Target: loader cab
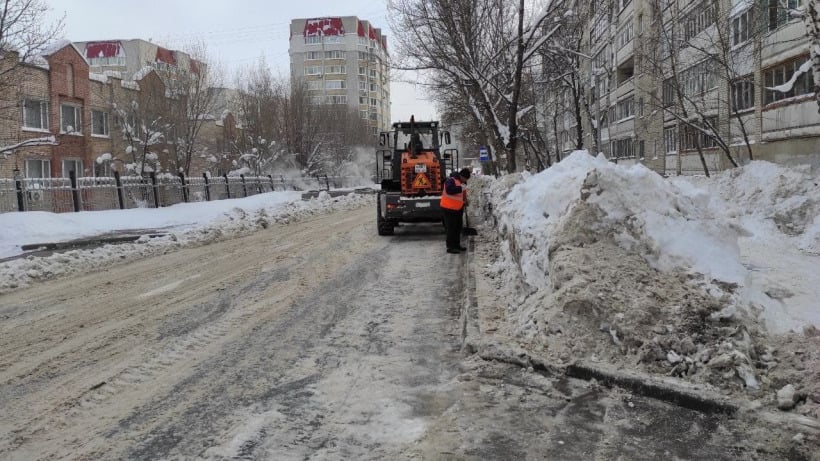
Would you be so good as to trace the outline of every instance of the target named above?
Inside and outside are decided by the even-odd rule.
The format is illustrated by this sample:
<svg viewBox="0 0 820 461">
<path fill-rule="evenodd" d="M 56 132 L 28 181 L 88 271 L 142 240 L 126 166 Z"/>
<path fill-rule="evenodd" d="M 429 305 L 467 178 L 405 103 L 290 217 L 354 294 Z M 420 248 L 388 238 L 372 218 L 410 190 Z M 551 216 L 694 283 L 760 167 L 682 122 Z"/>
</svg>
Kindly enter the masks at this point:
<svg viewBox="0 0 820 461">
<path fill-rule="evenodd" d="M 410 158 L 415 158 L 420 152 L 431 152 L 442 165 L 441 172 L 452 170 L 457 163 L 457 150 L 443 148 L 451 143 L 450 133 L 440 129 L 439 121 L 416 121 L 412 115 L 410 121 L 393 123 L 390 131 L 379 133 L 379 146 L 377 150 L 377 181 L 386 189 L 392 189 L 398 187 L 401 174 L 401 166 L 403 155 L 408 154 Z M 447 177 L 442 176 L 442 181 Z"/>
</svg>

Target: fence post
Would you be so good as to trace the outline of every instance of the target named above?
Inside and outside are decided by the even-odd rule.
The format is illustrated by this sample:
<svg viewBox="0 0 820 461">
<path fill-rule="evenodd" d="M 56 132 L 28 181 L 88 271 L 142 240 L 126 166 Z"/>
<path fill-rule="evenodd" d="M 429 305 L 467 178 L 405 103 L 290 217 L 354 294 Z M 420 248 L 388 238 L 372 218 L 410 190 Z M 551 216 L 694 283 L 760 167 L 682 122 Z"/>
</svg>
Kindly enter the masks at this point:
<svg viewBox="0 0 820 461">
<path fill-rule="evenodd" d="M 124 200 L 122 184 L 120 175 L 118 171 L 114 171 L 114 176 L 119 206 L 121 210 L 125 209 L 124 204 Z"/>
<path fill-rule="evenodd" d="M 155 209 L 160 207 L 159 196 L 159 191 L 157 182 L 156 173 L 152 171 L 148 173 L 151 181 L 154 198 Z"/>
<path fill-rule="evenodd" d="M 206 201 L 210 201 L 211 200 L 210 193 L 210 188 L 209 181 L 207 173 L 203 173 L 203 175 L 205 186 Z"/>
<path fill-rule="evenodd" d="M 270 181 L 271 187 L 271 191 L 272 193 L 275 189 L 274 181 L 272 177 L 272 175 L 268 174 L 270 175 L 267 175 Z"/>
<path fill-rule="evenodd" d="M 229 199 L 231 198 L 230 191 L 229 183 L 227 174 L 223 174 L 223 177 L 225 180 L 226 187 L 227 197 Z"/>
<path fill-rule="evenodd" d="M 75 171 L 69 171 L 69 175 L 71 187 L 71 192 L 74 211 L 77 212 L 81 211 L 80 196 L 78 188 L 78 183 L 76 173 Z"/>
<path fill-rule="evenodd" d="M 19 171 L 15 170 L 15 183 L 18 211 L 22 212 L 25 211 L 24 191 L 23 186 L 23 182 L 20 176 Z"/>
<path fill-rule="evenodd" d="M 178 175 L 180 179 L 181 183 L 183 200 L 186 204 L 189 201 L 188 192 L 185 179 L 184 173 L 180 172 Z"/>
<path fill-rule="evenodd" d="M 240 174 L 241 184 L 242 182 L 243 193 L 243 197 L 248 197 L 246 184 L 244 174 Z"/>
<path fill-rule="evenodd" d="M 262 182 L 260 177 L 255 177 L 256 181 L 257 193 L 261 194 L 262 192 L 263 194 Z"/>
<path fill-rule="evenodd" d="M 330 191 L 329 179 L 327 175 L 324 175 L 326 186 L 326 190 L 329 191 Z"/>
</svg>

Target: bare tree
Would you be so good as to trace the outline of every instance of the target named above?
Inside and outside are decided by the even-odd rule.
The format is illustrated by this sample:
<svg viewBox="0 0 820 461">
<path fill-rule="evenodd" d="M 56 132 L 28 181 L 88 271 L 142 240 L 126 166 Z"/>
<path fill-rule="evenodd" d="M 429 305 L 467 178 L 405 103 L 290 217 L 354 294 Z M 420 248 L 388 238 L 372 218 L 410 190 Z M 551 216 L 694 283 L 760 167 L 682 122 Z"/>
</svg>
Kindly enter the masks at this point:
<svg viewBox="0 0 820 461">
<path fill-rule="evenodd" d="M 125 154 L 129 161 L 124 165 L 129 173 L 141 175 L 150 172 L 158 172 L 162 170 L 161 156 L 167 151 L 167 141 L 175 128 L 173 124 L 173 116 L 176 111 L 171 105 L 178 101 L 166 96 L 166 87 L 157 73 L 149 69 L 145 69 L 137 74 L 138 81 L 128 83 L 135 86 L 122 92 L 116 99 L 113 105 L 116 122 L 119 126 L 125 142 Z"/>
<path fill-rule="evenodd" d="M 517 170 L 516 154 L 519 137 L 519 121 L 533 106 L 521 107 L 522 83 L 525 67 L 535 59 L 537 52 L 552 35 L 558 26 L 546 26 L 548 19 L 558 17 L 575 2 L 570 0 L 544 1 L 529 11 L 524 0 L 514 3 L 502 0 L 388 0 L 393 26 L 397 33 L 397 69 L 430 71 L 434 74 L 431 82 L 437 93 L 448 92 L 458 96 L 469 109 L 468 113 L 487 133 L 486 137 L 497 152 L 506 154 L 507 170 Z"/>
<path fill-rule="evenodd" d="M 3 0 L 0 12 L 0 62 L 0 93 L 4 94 L 16 90 L 18 73 L 16 71 L 18 64 L 29 62 L 43 53 L 47 46 L 51 45 L 62 33 L 64 17 L 59 19 L 53 23 L 47 24 L 45 20 L 50 8 L 45 0 Z"/>
<path fill-rule="evenodd" d="M 171 107 L 178 113 L 173 114 L 175 154 L 172 160 L 174 170 L 189 175 L 194 156 L 205 152 L 199 141 L 200 130 L 213 114 L 217 101 L 215 92 L 211 89 L 223 86 L 222 71 L 218 64 L 209 58 L 206 45 L 202 41 L 189 44 L 184 48 L 191 58 L 187 69 L 180 72 L 174 78 L 168 80 L 169 91 L 179 102 Z"/>
<path fill-rule="evenodd" d="M 803 18 L 807 28 L 807 34 L 810 41 L 810 53 L 812 64 L 812 75 L 813 77 L 815 98 L 818 105 L 818 112 L 820 112 L 820 2 L 817 0 L 808 0 Z"/>
<path fill-rule="evenodd" d="M 741 62 L 751 62 L 750 47 L 734 48 L 724 24 L 729 24 L 729 18 L 721 14 L 718 3 L 706 2 L 704 11 L 693 11 L 686 14 L 698 14 L 701 20 L 694 22 L 668 14 L 663 17 L 661 0 L 654 0 L 651 5 L 655 16 L 664 19 L 655 23 L 651 41 L 639 56 L 639 60 L 654 76 L 663 76 L 652 81 L 653 91 L 644 91 L 649 97 L 647 106 L 676 121 L 678 129 L 678 174 L 681 173 L 681 150 L 693 148 L 697 152 L 705 176 L 710 174 L 704 151 L 710 148 L 717 148 L 734 167 L 738 164 L 731 151 L 733 141 L 728 135 L 729 121 L 719 119 L 730 114 L 739 126 L 748 152 L 751 157 L 750 141 L 738 101 L 731 98 L 732 91 L 720 91 L 721 88 L 731 88 L 734 82 L 745 74 Z M 686 29 L 679 24 L 700 24 L 703 30 Z"/>
</svg>

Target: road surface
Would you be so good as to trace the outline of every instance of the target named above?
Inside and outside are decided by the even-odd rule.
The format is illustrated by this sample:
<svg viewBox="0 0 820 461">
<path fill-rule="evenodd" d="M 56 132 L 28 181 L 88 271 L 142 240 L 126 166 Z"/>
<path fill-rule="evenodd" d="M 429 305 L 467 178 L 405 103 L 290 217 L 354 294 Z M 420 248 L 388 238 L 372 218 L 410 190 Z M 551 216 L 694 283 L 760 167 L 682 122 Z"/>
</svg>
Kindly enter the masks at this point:
<svg viewBox="0 0 820 461">
<path fill-rule="evenodd" d="M 377 237 L 372 208 L 310 218 L 293 224 L 272 226 L 251 236 L 183 250 L 81 276 L 49 281 L 0 297 L 0 460 L 79 459 L 274 459 L 278 460 L 369 459 L 413 460 L 442 459 L 749 459 L 780 455 L 749 447 L 743 424 L 715 415 L 703 414 L 582 381 L 547 376 L 505 364 L 483 361 L 462 351 L 462 326 L 459 320 L 465 297 L 463 282 L 470 255 L 446 255 L 441 228 L 434 226 L 408 226 L 392 237 Z"/>
</svg>

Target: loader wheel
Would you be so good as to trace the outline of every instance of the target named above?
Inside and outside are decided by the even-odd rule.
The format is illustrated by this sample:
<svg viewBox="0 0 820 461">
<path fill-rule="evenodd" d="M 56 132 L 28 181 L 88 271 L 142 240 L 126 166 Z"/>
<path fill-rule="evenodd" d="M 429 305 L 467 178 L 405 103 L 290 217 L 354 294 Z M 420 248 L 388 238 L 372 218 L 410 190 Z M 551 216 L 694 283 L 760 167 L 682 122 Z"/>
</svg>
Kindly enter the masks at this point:
<svg viewBox="0 0 820 461">
<path fill-rule="evenodd" d="M 377 223 L 378 235 L 384 236 L 393 235 L 394 233 L 394 224 L 386 220 L 379 214 L 377 217 Z"/>
<path fill-rule="evenodd" d="M 377 225 L 378 235 L 383 236 L 394 235 L 394 225 L 382 217 L 379 206 L 379 204 L 377 201 Z"/>
</svg>

